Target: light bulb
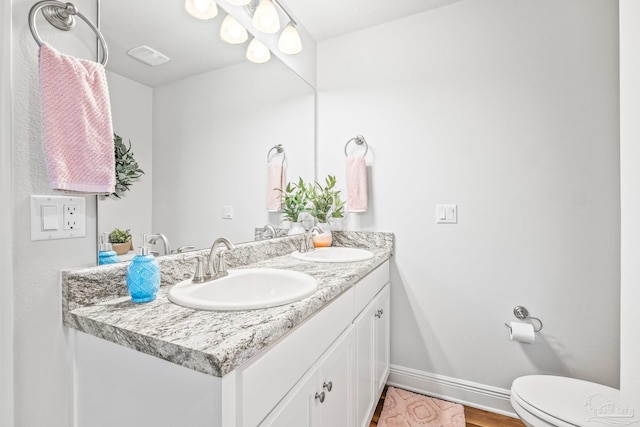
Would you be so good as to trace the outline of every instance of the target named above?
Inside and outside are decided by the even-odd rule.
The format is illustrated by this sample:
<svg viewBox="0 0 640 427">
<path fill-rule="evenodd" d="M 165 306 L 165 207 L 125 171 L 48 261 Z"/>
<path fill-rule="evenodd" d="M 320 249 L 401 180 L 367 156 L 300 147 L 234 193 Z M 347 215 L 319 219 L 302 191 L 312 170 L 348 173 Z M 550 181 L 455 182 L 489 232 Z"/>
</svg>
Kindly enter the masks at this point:
<svg viewBox="0 0 640 427">
<path fill-rule="evenodd" d="M 301 40 L 298 32 L 293 24 L 290 22 L 280 35 L 278 43 L 278 47 L 280 51 L 286 54 L 297 54 L 301 52 L 302 48 Z"/>
<path fill-rule="evenodd" d="M 254 38 L 250 43 L 247 49 L 246 57 L 249 61 L 260 64 L 269 61 L 271 56 L 269 49 L 262 43 L 258 39 Z"/>
<path fill-rule="evenodd" d="M 247 30 L 230 15 L 227 15 L 223 21 L 221 25 L 220 32 L 220 36 L 222 40 L 228 43 L 233 44 L 241 44 L 245 42 L 248 38 Z"/>
<path fill-rule="evenodd" d="M 254 13 L 252 21 L 255 28 L 264 33 L 275 33 L 279 31 L 280 27 L 279 17 L 276 9 L 271 0 L 261 0 Z"/>
<path fill-rule="evenodd" d="M 228 3 L 239 6 L 244 6 L 250 3 L 252 1 L 250 0 L 226 0 L 227 2 Z"/>
<path fill-rule="evenodd" d="M 213 0 L 185 0 L 185 8 L 189 14 L 196 18 L 204 20 L 208 20 L 213 18 L 217 16 L 218 12 L 217 3 Z"/>
</svg>

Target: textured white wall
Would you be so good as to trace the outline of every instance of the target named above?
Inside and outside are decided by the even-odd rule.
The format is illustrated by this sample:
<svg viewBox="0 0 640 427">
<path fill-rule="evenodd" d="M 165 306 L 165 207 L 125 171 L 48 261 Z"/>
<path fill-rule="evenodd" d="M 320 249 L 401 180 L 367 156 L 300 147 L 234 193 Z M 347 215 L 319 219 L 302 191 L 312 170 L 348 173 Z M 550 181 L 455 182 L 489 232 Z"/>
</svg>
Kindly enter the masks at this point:
<svg viewBox="0 0 640 427">
<path fill-rule="evenodd" d="M 616 386 L 619 380 L 619 307 L 620 217 L 619 181 L 618 4 L 608 0 L 466 1 L 319 43 L 318 50 L 318 177 L 334 172 L 344 186 L 344 142 L 357 134 L 364 134 L 370 146 L 370 212 L 350 215 L 350 228 L 395 231 L 397 246 L 392 273 L 392 364 L 506 389 L 517 376 L 539 372 L 567 375 Z M 510 342 L 503 322 L 513 320 L 512 308 L 522 304 L 544 321 L 544 329 L 533 346 Z M 435 204 L 458 203 L 458 225 L 435 225 Z"/>
<path fill-rule="evenodd" d="M 30 211 L 29 196 L 33 194 L 52 194 L 46 179 L 41 133 L 40 102 L 37 66 L 38 62 L 38 48 L 28 29 L 27 14 L 34 1 L 17 0 L 12 2 L 12 79 L 12 146 L 13 192 L 11 201 L 13 218 L 13 276 L 9 283 L 13 283 L 15 335 L 14 372 L 15 426 L 32 426 L 65 427 L 71 426 L 72 380 L 71 358 L 61 317 L 60 269 L 88 265 L 95 262 L 96 244 L 95 197 L 86 197 L 87 223 L 87 238 L 32 242 L 30 238 Z M 82 58 L 94 59 L 96 48 L 93 33 L 81 21 L 72 32 L 63 33 L 53 28 L 40 17 L 38 21 L 38 29 L 42 38 L 60 51 Z M 94 0 L 79 0 L 74 3 L 82 13 L 91 18 L 97 14 Z"/>
<path fill-rule="evenodd" d="M 217 237 L 224 236 L 235 242 L 254 240 L 254 227 L 261 227 L 267 223 L 278 224 L 282 214 L 267 214 L 266 207 L 267 152 L 276 144 L 283 144 L 287 157 L 287 178 L 295 181 L 300 175 L 309 181 L 314 176 L 314 94 L 310 86 L 279 62 L 274 61 L 260 65 L 245 63 L 196 76 L 154 89 L 153 198 L 153 229 L 166 234 L 174 247 L 191 244 L 201 248 L 210 246 Z M 221 219 L 222 205 L 234 206 L 233 220 Z"/>
<path fill-rule="evenodd" d="M 112 197 L 100 199 L 98 203 L 98 229 L 99 233 L 112 231 L 116 227 L 122 229 L 131 229 L 135 249 L 141 244 L 141 234 L 145 233 L 149 234 L 153 232 L 151 227 L 152 217 L 152 178 L 153 174 L 152 155 L 152 107 L 153 89 L 118 74 L 107 72 L 114 132 L 123 138 L 123 142 L 128 145 L 131 140 L 132 148 L 136 160 L 145 174 L 130 187 L 130 191 L 124 192 L 120 199 Z"/>
<path fill-rule="evenodd" d="M 14 425 L 13 410 L 13 335 L 14 321 L 13 321 L 12 240 L 11 203 L 1 203 L 0 208 L 0 272 L 3 282 L 0 286 L 0 426 L 10 426 Z M 11 82 L 11 2 L 7 0 L 0 4 L 0 47 L 0 178 L 0 197 L 4 200 L 11 200 L 11 117 L 10 113 L 11 103 L 10 88 Z"/>
<path fill-rule="evenodd" d="M 638 143 L 640 139 L 640 124 L 638 120 L 640 109 L 640 55 L 638 48 L 640 44 L 640 29 L 637 24 L 640 17 L 640 3 L 633 0 L 620 0 L 620 55 L 621 131 L 621 188 L 622 222 L 621 226 L 622 240 L 621 281 L 621 389 L 626 393 L 630 393 L 640 405 L 640 339 L 639 327 L 640 323 L 640 314 L 637 308 L 640 303 L 640 237 L 640 147 Z"/>
</svg>

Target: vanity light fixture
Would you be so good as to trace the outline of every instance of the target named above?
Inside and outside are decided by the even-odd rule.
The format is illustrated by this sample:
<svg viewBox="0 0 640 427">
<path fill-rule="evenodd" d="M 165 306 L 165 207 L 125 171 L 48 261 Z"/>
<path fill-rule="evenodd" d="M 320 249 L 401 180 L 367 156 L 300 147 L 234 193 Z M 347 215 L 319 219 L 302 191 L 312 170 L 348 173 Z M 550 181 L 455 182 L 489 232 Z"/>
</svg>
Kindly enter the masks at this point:
<svg viewBox="0 0 640 427">
<path fill-rule="evenodd" d="M 218 13 L 218 9 L 215 0 L 185 0 L 185 8 L 189 14 L 196 18 L 203 20 L 207 20 L 212 19 L 216 17 Z"/>
<path fill-rule="evenodd" d="M 221 25 L 220 32 L 220 36 L 222 40 L 230 44 L 241 44 L 248 40 L 248 34 L 246 29 L 236 20 L 230 15 L 227 15 L 223 21 Z"/>
<path fill-rule="evenodd" d="M 302 50 L 302 45 L 300 37 L 298 32 L 295 27 L 295 24 L 292 20 L 285 28 L 281 34 L 278 41 L 278 49 L 283 53 L 292 55 L 300 53 Z"/>
<path fill-rule="evenodd" d="M 271 57 L 271 54 L 268 48 L 261 42 L 258 39 L 254 38 L 250 43 L 247 49 L 246 57 L 249 61 L 260 64 L 269 61 Z"/>
<path fill-rule="evenodd" d="M 254 27 L 258 30 L 264 33 L 270 34 L 278 32 L 280 28 L 280 23 L 278 13 L 272 1 L 270 0 L 261 0 L 255 11 L 252 20 Z"/>
</svg>

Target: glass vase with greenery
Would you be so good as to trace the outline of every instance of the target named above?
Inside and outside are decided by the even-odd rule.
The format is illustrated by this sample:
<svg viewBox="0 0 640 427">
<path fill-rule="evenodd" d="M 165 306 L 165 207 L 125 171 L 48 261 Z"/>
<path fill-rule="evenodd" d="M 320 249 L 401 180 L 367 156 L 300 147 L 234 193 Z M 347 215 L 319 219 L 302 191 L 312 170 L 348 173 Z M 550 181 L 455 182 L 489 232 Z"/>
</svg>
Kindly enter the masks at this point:
<svg viewBox="0 0 640 427">
<path fill-rule="evenodd" d="M 284 191 L 280 190 L 283 194 L 283 208 L 284 220 L 293 222 L 297 222 L 299 214 L 308 210 L 309 200 L 309 191 L 313 186 L 304 182 L 305 181 L 300 177 L 297 183 L 289 182 Z"/>
<path fill-rule="evenodd" d="M 340 199 L 340 190 L 335 189 L 336 181 L 335 176 L 329 175 L 325 179 L 324 186 L 316 182 L 315 185 L 308 188 L 307 192 L 311 207 L 310 211 L 311 215 L 315 217 L 319 223 L 327 223 L 329 218 L 343 218 L 345 202 Z"/>
<path fill-rule="evenodd" d="M 131 150 L 131 141 L 129 141 L 128 147 L 123 142 L 121 137 L 114 133 L 115 167 L 116 179 L 115 192 L 110 195 L 119 199 L 124 192 L 129 190 L 130 185 L 136 180 L 141 177 L 144 173 L 140 168 Z"/>
</svg>

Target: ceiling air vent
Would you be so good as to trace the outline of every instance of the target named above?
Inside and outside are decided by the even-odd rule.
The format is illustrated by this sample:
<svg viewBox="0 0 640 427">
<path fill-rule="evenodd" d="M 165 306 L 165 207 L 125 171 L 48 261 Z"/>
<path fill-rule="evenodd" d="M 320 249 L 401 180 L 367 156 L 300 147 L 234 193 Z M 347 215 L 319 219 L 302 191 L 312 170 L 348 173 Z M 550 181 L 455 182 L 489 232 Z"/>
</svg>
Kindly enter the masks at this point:
<svg viewBox="0 0 640 427">
<path fill-rule="evenodd" d="M 133 48 L 127 52 L 130 56 L 146 64 L 151 66 L 155 66 L 163 64 L 169 61 L 171 59 L 163 54 L 145 45 L 144 45 Z"/>
</svg>

